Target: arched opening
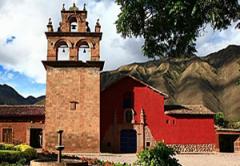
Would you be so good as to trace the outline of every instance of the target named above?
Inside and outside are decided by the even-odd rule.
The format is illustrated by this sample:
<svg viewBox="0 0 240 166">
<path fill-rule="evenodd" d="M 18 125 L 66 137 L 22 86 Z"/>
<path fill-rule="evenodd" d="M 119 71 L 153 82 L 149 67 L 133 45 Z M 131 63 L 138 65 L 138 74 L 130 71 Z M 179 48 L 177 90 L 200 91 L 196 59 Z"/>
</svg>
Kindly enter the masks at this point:
<svg viewBox="0 0 240 166">
<path fill-rule="evenodd" d="M 78 60 L 81 61 L 85 62 L 90 60 L 91 58 L 91 49 L 89 45 L 86 41 L 81 42 L 78 46 Z"/>
<path fill-rule="evenodd" d="M 132 129 L 128 129 L 124 130 L 121 130 L 120 135 L 120 149 L 121 153 L 136 153 L 137 147 L 137 134 L 136 130 Z"/>
<path fill-rule="evenodd" d="M 70 26 L 70 32 L 77 32 L 78 31 L 78 27 L 77 20 L 75 17 L 71 17 L 69 20 Z"/>
<path fill-rule="evenodd" d="M 69 51 L 70 53 L 69 48 L 66 42 L 64 41 L 60 41 L 59 44 L 58 42 L 56 46 L 57 50 L 57 60 L 60 61 L 69 60 Z"/>
<path fill-rule="evenodd" d="M 126 123 L 130 124 L 134 123 L 134 111 L 131 109 L 127 109 L 124 111 L 125 121 Z"/>
<path fill-rule="evenodd" d="M 130 92 L 128 92 L 124 94 L 123 99 L 123 108 L 125 109 L 129 108 L 133 108 L 133 94 Z"/>
</svg>

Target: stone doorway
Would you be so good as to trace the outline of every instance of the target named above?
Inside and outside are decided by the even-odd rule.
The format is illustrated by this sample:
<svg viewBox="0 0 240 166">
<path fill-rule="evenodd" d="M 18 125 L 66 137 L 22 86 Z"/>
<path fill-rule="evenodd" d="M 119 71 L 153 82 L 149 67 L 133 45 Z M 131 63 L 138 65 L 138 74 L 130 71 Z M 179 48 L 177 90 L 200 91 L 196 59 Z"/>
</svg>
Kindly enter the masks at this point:
<svg viewBox="0 0 240 166">
<path fill-rule="evenodd" d="M 136 130 L 132 129 L 123 129 L 125 130 L 121 130 L 120 135 L 120 152 L 123 153 L 136 153 L 137 147 L 137 135 Z"/>
<path fill-rule="evenodd" d="M 30 146 L 32 146 L 34 148 L 41 148 L 42 146 L 42 129 L 36 128 L 31 128 L 30 131 Z"/>
</svg>

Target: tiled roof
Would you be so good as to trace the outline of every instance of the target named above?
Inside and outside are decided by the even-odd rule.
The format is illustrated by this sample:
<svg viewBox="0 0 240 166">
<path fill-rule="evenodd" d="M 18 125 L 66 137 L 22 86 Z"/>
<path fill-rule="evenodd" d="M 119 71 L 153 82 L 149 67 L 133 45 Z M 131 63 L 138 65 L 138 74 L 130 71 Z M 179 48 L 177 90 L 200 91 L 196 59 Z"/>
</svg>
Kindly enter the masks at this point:
<svg viewBox="0 0 240 166">
<path fill-rule="evenodd" d="M 40 105 L 0 105 L 0 118 L 6 118 L 23 117 L 44 117 L 45 113 L 45 111 L 44 113 L 45 107 Z"/>
<path fill-rule="evenodd" d="M 136 81 L 147 87 L 156 92 L 164 96 L 165 99 L 169 97 L 166 93 L 162 92 L 159 90 L 155 88 L 141 80 L 136 78 L 137 77 L 135 77 L 131 75 L 126 75 L 116 80 L 112 83 L 100 91 L 103 91 L 107 89 L 109 87 L 121 80 L 125 78 L 131 78 L 131 79 Z"/>
<path fill-rule="evenodd" d="M 166 105 L 164 106 L 165 114 L 172 115 L 214 115 L 215 113 L 210 110 L 206 107 L 202 105 Z"/>
</svg>

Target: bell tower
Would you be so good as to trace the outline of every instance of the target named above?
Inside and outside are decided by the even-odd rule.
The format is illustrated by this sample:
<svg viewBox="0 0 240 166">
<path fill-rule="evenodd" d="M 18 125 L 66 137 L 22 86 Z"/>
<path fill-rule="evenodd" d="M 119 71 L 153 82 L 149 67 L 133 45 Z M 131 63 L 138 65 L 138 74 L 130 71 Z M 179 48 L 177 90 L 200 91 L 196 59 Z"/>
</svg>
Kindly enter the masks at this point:
<svg viewBox="0 0 240 166">
<path fill-rule="evenodd" d="M 43 148 L 54 152 L 57 141 L 57 136 L 56 132 L 59 130 L 63 130 L 63 143 L 65 147 L 64 152 L 100 152 L 100 72 L 103 68 L 104 62 L 100 60 L 100 41 L 102 37 L 101 28 L 99 20 L 97 20 L 94 31 L 91 31 L 87 21 L 87 11 L 85 5 L 81 11 L 74 3 L 67 11 L 64 4 L 61 13 L 61 21 L 58 28 L 54 29 L 51 18 L 48 22 L 46 36 L 48 41 L 47 60 L 42 62 L 47 72 L 45 116 L 45 126 L 44 133 Z"/>
</svg>

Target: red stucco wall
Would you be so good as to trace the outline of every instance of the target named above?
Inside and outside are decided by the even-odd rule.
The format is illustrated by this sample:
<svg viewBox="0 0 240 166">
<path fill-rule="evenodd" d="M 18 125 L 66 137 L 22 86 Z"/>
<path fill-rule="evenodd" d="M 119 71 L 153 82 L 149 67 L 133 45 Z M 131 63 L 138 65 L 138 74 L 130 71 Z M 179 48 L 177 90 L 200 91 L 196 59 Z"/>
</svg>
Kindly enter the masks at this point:
<svg viewBox="0 0 240 166">
<path fill-rule="evenodd" d="M 109 127 L 113 124 L 114 118 L 114 111 L 117 115 L 117 122 L 122 124 L 124 115 L 123 111 L 122 104 L 124 94 L 130 91 L 133 92 L 133 99 L 134 103 L 133 108 L 135 112 L 135 119 L 136 123 L 140 123 L 140 115 L 141 109 L 143 109 L 146 117 L 146 123 L 150 129 L 153 136 L 157 141 L 163 141 L 168 144 L 216 144 L 216 133 L 215 133 L 213 117 L 211 116 L 178 116 L 176 117 L 165 115 L 164 110 L 164 96 L 152 90 L 152 89 L 129 77 L 125 77 L 116 83 L 113 84 L 101 93 L 101 138 L 103 138 L 105 134 Z M 168 120 L 168 123 L 165 121 Z"/>
</svg>

